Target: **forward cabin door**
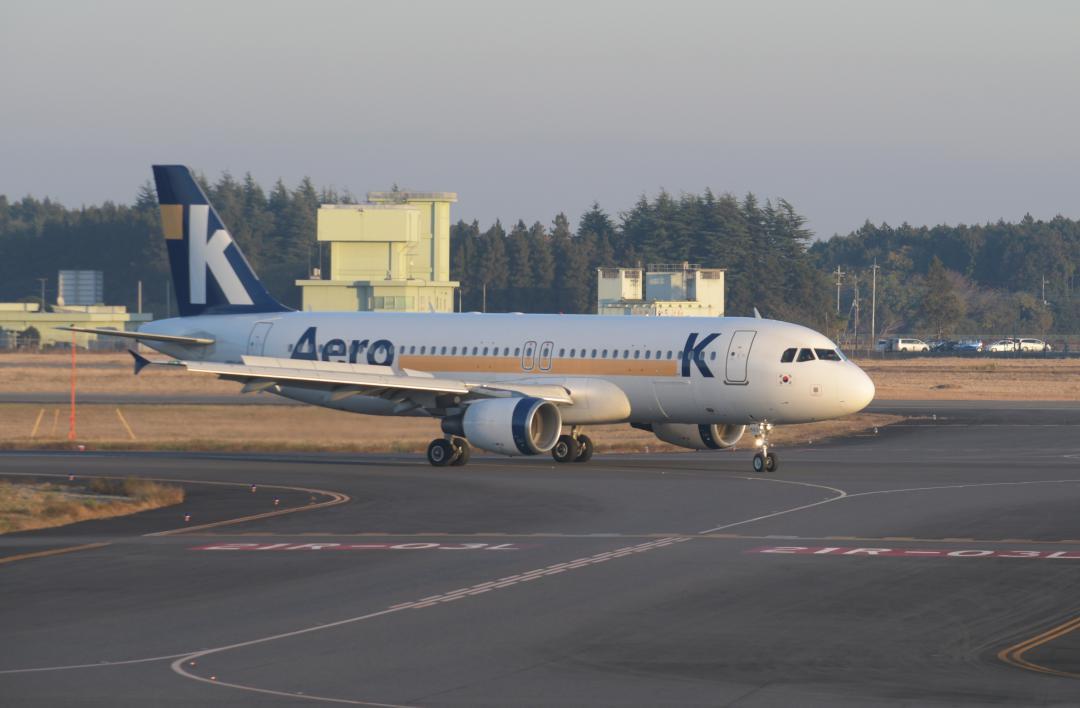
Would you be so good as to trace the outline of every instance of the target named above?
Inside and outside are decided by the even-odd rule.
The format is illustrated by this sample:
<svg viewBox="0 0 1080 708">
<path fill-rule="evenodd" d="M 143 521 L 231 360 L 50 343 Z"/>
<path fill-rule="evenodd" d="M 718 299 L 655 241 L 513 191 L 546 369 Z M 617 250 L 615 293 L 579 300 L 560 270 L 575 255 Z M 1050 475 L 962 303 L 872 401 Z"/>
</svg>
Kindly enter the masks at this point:
<svg viewBox="0 0 1080 708">
<path fill-rule="evenodd" d="M 725 364 L 725 384 L 744 385 L 748 383 L 747 375 L 748 358 L 757 331 L 749 330 L 735 331 L 731 338 Z"/>
<path fill-rule="evenodd" d="M 247 349 L 247 355 L 262 356 L 266 342 L 266 338 L 272 326 L 271 322 L 257 322 L 252 329 L 249 338 Z"/>
</svg>

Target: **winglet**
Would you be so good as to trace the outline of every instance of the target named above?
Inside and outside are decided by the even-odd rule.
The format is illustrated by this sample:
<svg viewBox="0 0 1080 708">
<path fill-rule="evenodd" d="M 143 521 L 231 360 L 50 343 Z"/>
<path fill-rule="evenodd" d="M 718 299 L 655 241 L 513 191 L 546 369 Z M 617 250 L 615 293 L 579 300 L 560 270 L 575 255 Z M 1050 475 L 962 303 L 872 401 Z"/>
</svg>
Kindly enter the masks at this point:
<svg viewBox="0 0 1080 708">
<path fill-rule="evenodd" d="M 144 368 L 152 364 L 150 360 L 139 354 L 136 350 L 128 349 L 129 352 L 132 356 L 134 360 L 134 375 L 138 375 Z"/>
<path fill-rule="evenodd" d="M 755 319 L 762 319 L 762 316 L 759 311 L 758 308 L 754 307 L 753 310 Z"/>
</svg>

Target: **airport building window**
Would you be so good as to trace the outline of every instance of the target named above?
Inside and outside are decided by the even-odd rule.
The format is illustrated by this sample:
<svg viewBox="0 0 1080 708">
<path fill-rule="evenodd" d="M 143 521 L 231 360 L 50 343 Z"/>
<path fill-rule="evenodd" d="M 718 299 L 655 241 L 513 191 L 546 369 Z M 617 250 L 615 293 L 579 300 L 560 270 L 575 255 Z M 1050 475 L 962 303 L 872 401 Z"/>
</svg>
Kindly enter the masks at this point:
<svg viewBox="0 0 1080 708">
<path fill-rule="evenodd" d="M 783 363 L 789 363 L 794 361 L 797 349 L 795 348 L 787 348 L 783 353 L 780 361 Z"/>
<path fill-rule="evenodd" d="M 816 360 L 812 349 L 807 348 L 805 349 L 800 349 L 797 356 L 797 362 L 803 362 Z"/>
</svg>

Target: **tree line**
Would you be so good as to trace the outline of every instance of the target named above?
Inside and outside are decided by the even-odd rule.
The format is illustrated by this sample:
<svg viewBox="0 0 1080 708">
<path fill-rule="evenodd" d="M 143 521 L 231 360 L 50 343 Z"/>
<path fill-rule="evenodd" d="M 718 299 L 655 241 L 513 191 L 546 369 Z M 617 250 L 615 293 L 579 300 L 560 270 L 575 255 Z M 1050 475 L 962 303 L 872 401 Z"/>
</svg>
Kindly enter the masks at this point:
<svg viewBox="0 0 1080 708">
<path fill-rule="evenodd" d="M 1022 334 L 1075 333 L 1080 331 L 1080 301 L 1074 292 L 1076 269 L 1080 261 L 1080 222 L 1060 216 L 1044 222 L 1027 215 L 1019 222 L 927 227 L 876 225 L 868 222 L 851 233 L 815 243 L 810 250 L 820 270 L 831 273 L 834 284 L 837 265 L 844 273 L 842 289 L 842 316 L 850 318 L 855 279 L 859 280 L 864 323 L 869 324 L 869 298 L 873 264 L 877 262 L 877 322 L 879 334 L 919 332 L 928 336 L 949 336 L 955 334 Z"/>
<path fill-rule="evenodd" d="M 796 321 L 836 335 L 853 328 L 855 282 L 858 278 L 864 332 L 869 326 L 871 268 L 877 261 L 877 325 L 881 333 L 1021 332 L 1078 331 L 1080 314 L 1073 293 L 1075 266 L 1080 260 L 1080 223 L 1060 217 L 1044 222 L 1027 217 L 1018 223 L 923 227 L 866 224 L 858 230 L 814 243 L 805 219 L 787 200 L 761 201 L 751 193 L 741 197 L 706 190 L 699 194 L 641 196 L 628 211 L 613 215 L 594 203 L 574 225 L 562 212 L 548 223 L 459 221 L 451 226 L 451 277 L 461 282 L 460 306 L 465 310 L 580 313 L 596 311 L 596 268 L 687 262 L 726 269 L 726 313 L 751 316 L 755 308 L 767 317 Z M 55 295 L 55 273 L 61 268 L 105 270 L 105 301 L 135 307 L 136 281 L 144 282 L 144 309 L 163 317 L 176 309 L 167 296 L 171 283 L 153 187 L 147 182 L 129 205 L 109 202 L 69 209 L 49 199 L 0 197 L 0 300 L 37 301 L 41 276 L 51 279 L 50 301 Z M 249 174 L 238 180 L 227 172 L 214 182 L 200 180 L 234 237 L 272 293 L 285 303 L 298 308 L 301 294 L 293 281 L 306 277 L 314 265 L 327 270 L 326 255 L 314 240 L 318 204 L 356 202 L 351 194 L 316 188 L 308 177 L 290 189 L 279 179 L 268 192 Z M 843 270 L 840 314 L 836 314 L 835 268 Z"/>
</svg>

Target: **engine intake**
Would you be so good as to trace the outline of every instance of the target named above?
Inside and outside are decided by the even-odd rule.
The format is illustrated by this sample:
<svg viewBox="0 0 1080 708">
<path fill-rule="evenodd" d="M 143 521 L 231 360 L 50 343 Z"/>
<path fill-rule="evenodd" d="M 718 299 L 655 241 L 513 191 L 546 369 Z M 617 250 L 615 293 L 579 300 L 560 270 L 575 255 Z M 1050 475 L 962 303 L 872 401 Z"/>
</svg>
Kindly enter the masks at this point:
<svg viewBox="0 0 1080 708">
<path fill-rule="evenodd" d="M 715 450 L 729 448 L 735 445 L 745 432 L 747 425 L 719 424 L 706 425 L 684 424 L 670 424 L 663 423 L 650 425 L 653 433 L 662 441 L 685 448 L 701 450 Z"/>
<path fill-rule="evenodd" d="M 469 405 L 461 416 L 446 418 L 442 421 L 442 430 L 449 434 L 463 435 L 473 445 L 485 450 L 512 456 L 540 454 L 552 450 L 561 433 L 562 420 L 559 408 L 553 403 L 536 398 L 502 398 L 479 401 Z"/>
</svg>

